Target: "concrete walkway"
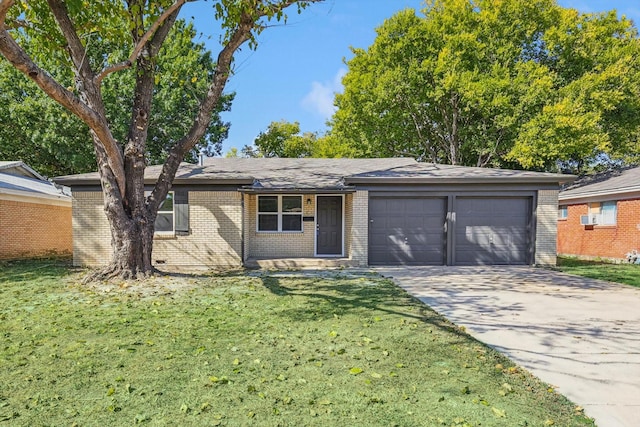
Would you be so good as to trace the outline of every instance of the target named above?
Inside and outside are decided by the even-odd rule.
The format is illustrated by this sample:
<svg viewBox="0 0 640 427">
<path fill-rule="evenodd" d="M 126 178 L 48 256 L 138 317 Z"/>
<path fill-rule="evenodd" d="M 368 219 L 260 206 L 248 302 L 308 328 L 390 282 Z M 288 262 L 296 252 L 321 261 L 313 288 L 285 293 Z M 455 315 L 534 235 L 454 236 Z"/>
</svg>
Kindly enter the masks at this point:
<svg viewBox="0 0 640 427">
<path fill-rule="evenodd" d="M 587 415 L 593 417 L 599 427 L 640 426 L 640 289 L 528 267 L 404 267 L 400 268 L 375 268 L 377 272 L 386 277 L 391 277 L 404 289 L 458 325 L 464 326 L 471 335 L 500 351 L 544 381 L 556 387 L 557 391 L 584 408 Z"/>
</svg>

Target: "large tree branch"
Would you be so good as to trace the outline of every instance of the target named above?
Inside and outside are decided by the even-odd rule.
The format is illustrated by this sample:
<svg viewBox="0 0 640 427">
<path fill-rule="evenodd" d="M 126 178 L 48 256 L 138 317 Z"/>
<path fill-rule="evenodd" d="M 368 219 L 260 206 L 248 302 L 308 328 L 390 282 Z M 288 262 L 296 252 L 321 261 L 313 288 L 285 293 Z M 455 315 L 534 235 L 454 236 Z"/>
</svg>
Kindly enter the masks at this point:
<svg viewBox="0 0 640 427">
<path fill-rule="evenodd" d="M 78 88 L 81 95 L 87 97 L 85 101 L 99 120 L 89 125 L 98 137 L 99 142 L 103 144 L 107 155 L 108 163 L 112 170 L 122 196 L 126 194 L 126 181 L 123 155 L 120 147 L 110 131 L 106 117 L 106 113 L 99 86 L 94 84 L 94 73 L 90 66 L 87 56 L 87 52 L 79 37 L 71 20 L 65 3 L 59 0 L 47 0 L 49 6 L 60 29 L 68 44 L 68 49 L 76 71 L 76 76 L 82 86 Z"/>
<path fill-rule="evenodd" d="M 211 120 L 211 116 L 219 101 L 231 72 L 231 66 L 235 53 L 244 43 L 252 38 L 252 31 L 260 26 L 259 20 L 265 16 L 271 16 L 278 10 L 283 10 L 291 5 L 300 2 L 296 0 L 284 0 L 278 4 L 278 9 L 270 9 L 268 1 L 257 0 L 251 10 L 242 12 L 238 24 L 232 32 L 228 40 L 218 55 L 216 69 L 206 97 L 202 100 L 196 117 L 190 129 L 184 137 L 176 143 L 170 151 L 161 173 L 149 198 L 149 209 L 155 210 L 164 199 L 186 152 L 193 148 L 199 139 L 204 135 Z M 309 0 L 309 2 L 318 2 L 323 0 Z"/>
<path fill-rule="evenodd" d="M 154 35 L 159 28 L 173 15 L 175 21 L 175 17 L 184 3 L 196 0 L 178 0 L 163 12 L 160 16 L 137 42 L 127 60 L 105 67 L 95 78 L 95 83 L 99 86 L 104 78 L 110 74 L 125 69 L 130 68 L 140 54 L 147 43 Z"/>
<path fill-rule="evenodd" d="M 191 149 L 204 134 L 211 119 L 211 115 L 218 104 L 222 93 L 231 72 L 231 66 L 235 52 L 250 38 L 256 21 L 244 13 L 238 26 L 223 49 L 219 53 L 213 79 L 206 96 L 202 101 L 193 124 L 187 134 L 171 149 L 152 193 L 149 198 L 149 208 L 155 211 L 164 198 L 186 152 Z"/>
<path fill-rule="evenodd" d="M 5 30 L 5 27 L 6 15 L 11 6 L 13 6 L 14 2 L 14 0 L 0 0 L 0 30 Z"/>
<path fill-rule="evenodd" d="M 128 177 L 132 177 L 133 191 L 128 191 L 126 197 L 130 204 L 135 209 L 131 212 L 132 216 L 144 217 L 145 213 L 144 192 L 143 188 L 138 188 L 144 186 L 144 172 L 146 165 L 145 157 L 146 143 L 150 121 L 154 82 L 154 69 L 153 62 L 177 18 L 179 11 L 178 7 L 157 29 L 152 38 L 147 40 L 144 49 L 149 55 L 141 55 L 136 58 L 136 82 L 134 92 L 132 114 L 125 149 L 125 170 Z M 136 24 L 132 31 L 134 43 L 139 43 L 138 35 L 145 21 L 140 17 L 133 20 Z"/>
<path fill-rule="evenodd" d="M 86 50 L 75 30 L 74 25 L 69 16 L 67 8 L 64 2 L 57 0 L 46 0 L 62 33 L 67 43 L 69 53 L 75 68 L 79 74 L 83 81 L 88 80 L 93 78 L 93 72 L 90 67 Z"/>
</svg>

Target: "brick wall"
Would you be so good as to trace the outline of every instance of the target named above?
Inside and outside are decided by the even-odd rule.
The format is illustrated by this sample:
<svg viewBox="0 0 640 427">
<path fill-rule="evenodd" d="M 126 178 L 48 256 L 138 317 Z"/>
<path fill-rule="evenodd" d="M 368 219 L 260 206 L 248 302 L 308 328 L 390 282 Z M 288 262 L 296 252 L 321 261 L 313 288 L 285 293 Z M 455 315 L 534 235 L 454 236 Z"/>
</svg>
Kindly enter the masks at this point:
<svg viewBox="0 0 640 427">
<path fill-rule="evenodd" d="M 246 229 L 246 235 L 245 240 L 247 244 L 247 249 L 246 256 L 252 258 L 292 258 L 301 257 L 310 258 L 314 257 L 315 247 L 315 222 L 307 221 L 303 221 L 303 231 L 282 233 L 257 232 L 257 195 L 248 195 L 245 204 L 246 213 L 245 217 Z M 315 196 L 312 194 L 302 194 L 303 216 L 308 216 L 315 217 Z M 307 199 L 311 199 L 311 204 L 306 203 Z"/>
<path fill-rule="evenodd" d="M 16 200 L 0 200 L 0 259 L 13 259 L 55 255 L 70 255 L 72 250 L 71 219 L 71 206 L 67 204 L 52 204 L 32 202 L 24 202 Z"/>
<path fill-rule="evenodd" d="M 352 248 L 353 216 L 353 193 L 345 194 L 344 201 L 344 217 L 345 221 L 344 228 L 344 252 L 345 258 L 351 258 L 352 252 Z"/>
<path fill-rule="evenodd" d="M 536 230 L 535 264 L 540 265 L 555 265 L 557 252 L 556 244 L 558 199 L 558 190 L 539 190 L 538 197 L 536 215 L 537 219 Z"/>
<path fill-rule="evenodd" d="M 355 261 L 361 266 L 366 266 L 368 263 L 368 212 L 368 191 L 356 191 L 353 197 L 352 206 L 353 204 L 352 213 L 353 217 L 351 249 L 350 248 L 351 259 Z"/>
<path fill-rule="evenodd" d="M 77 266 L 92 266 L 103 265 L 109 262 L 111 258 L 111 237 L 109 225 L 103 209 L 103 200 L 101 192 L 73 192 L 73 263 Z"/>
<path fill-rule="evenodd" d="M 242 195 L 236 191 L 230 191 L 208 192 L 189 192 L 189 225 L 190 231 L 188 235 L 180 235 L 168 238 L 158 237 L 154 239 L 153 259 L 154 263 L 163 262 L 163 264 L 180 266 L 237 267 L 241 265 L 241 237 L 242 211 L 241 203 Z"/>
<path fill-rule="evenodd" d="M 586 227 L 580 224 L 580 216 L 588 214 L 588 203 L 572 204 L 568 205 L 568 219 L 557 220 L 558 228 L 558 253 L 562 255 L 569 255 L 589 257 L 596 257 L 618 259 L 625 259 L 625 254 L 634 249 L 640 250 L 640 199 L 617 201 L 617 218 L 616 225 Z"/>
<path fill-rule="evenodd" d="M 242 195 L 234 190 L 222 192 L 189 192 L 189 235 L 158 236 L 154 239 L 153 260 L 154 264 L 174 266 L 229 267 L 241 265 L 241 226 L 242 216 L 241 201 Z M 73 230 L 74 240 L 73 252 L 75 265 L 85 265 L 89 266 L 102 265 L 109 261 L 111 254 L 109 225 L 103 209 L 103 201 L 101 192 L 74 192 Z"/>
</svg>

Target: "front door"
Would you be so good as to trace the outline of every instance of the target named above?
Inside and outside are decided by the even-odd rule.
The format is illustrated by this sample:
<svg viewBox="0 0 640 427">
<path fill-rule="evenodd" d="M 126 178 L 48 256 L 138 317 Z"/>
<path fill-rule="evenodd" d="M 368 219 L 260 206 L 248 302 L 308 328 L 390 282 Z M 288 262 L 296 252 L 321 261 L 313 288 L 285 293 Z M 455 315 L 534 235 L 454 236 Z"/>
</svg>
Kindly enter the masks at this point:
<svg viewBox="0 0 640 427">
<path fill-rule="evenodd" d="M 317 222 L 316 251 L 317 255 L 325 255 L 342 256 L 343 229 L 342 218 L 342 196 L 317 196 Z"/>
</svg>

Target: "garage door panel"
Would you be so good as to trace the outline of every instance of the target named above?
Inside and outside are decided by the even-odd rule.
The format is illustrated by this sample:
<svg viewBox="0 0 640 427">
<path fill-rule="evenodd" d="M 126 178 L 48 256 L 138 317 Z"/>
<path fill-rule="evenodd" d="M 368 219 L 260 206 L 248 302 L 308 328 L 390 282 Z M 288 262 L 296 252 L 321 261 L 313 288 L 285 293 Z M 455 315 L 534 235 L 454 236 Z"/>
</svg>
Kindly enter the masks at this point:
<svg viewBox="0 0 640 427">
<path fill-rule="evenodd" d="M 445 245 L 444 224 L 446 216 L 446 198 L 410 198 L 406 197 L 394 198 L 371 198 L 369 202 L 369 264 L 398 265 L 442 265 L 444 260 L 444 249 Z"/>
<path fill-rule="evenodd" d="M 530 226 L 532 199 L 528 197 L 481 197 L 473 198 L 457 197 L 456 202 L 456 222 L 454 240 L 455 265 L 508 264 L 529 264 Z"/>
</svg>

